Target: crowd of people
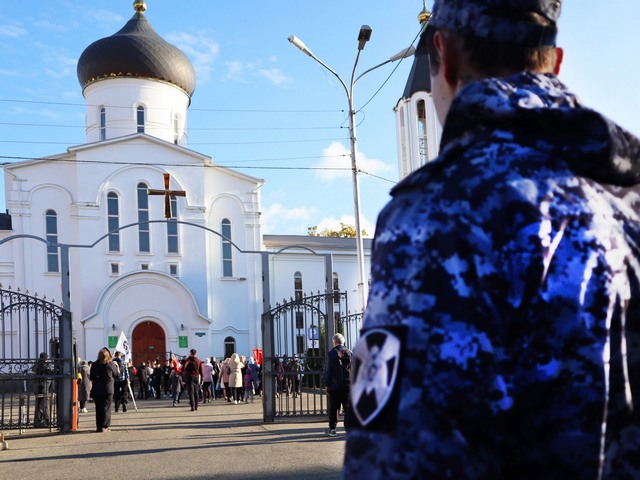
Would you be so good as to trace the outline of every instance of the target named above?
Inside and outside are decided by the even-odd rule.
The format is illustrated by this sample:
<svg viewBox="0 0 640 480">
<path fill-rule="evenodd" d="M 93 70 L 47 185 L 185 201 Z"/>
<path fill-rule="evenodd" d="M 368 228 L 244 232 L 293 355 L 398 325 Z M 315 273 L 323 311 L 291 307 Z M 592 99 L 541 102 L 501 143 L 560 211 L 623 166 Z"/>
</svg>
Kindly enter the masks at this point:
<svg viewBox="0 0 640 480">
<path fill-rule="evenodd" d="M 170 398 L 174 407 L 180 403 L 184 396 L 188 399 L 192 411 L 196 411 L 200 403 L 209 403 L 219 399 L 233 404 L 254 402 L 256 395 L 261 397 L 261 367 L 254 358 L 234 353 L 220 362 L 214 357 L 208 357 L 201 361 L 197 356 L 197 351 L 192 349 L 189 356 L 178 357 L 172 354 L 170 360 L 156 359 L 140 363 L 136 368 L 131 361 L 126 363 L 122 352 L 117 351 L 112 354 L 106 346 L 99 351 L 97 360 L 90 362 L 78 359 L 78 392 L 79 412 L 88 413 L 87 403 L 92 401 L 95 405 L 96 415 L 96 431 L 100 432 L 109 431 L 112 404 L 115 412 L 127 412 L 127 406 L 133 397 L 142 400 Z"/>
</svg>

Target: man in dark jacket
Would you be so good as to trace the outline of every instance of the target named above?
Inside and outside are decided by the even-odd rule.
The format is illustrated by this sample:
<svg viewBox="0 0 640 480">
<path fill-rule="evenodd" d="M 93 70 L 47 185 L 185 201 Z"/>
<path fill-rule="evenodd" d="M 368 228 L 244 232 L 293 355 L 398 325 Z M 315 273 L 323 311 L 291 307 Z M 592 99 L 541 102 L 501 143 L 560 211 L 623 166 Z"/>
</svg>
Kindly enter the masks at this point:
<svg viewBox="0 0 640 480">
<path fill-rule="evenodd" d="M 350 358 L 351 354 L 344 344 L 345 340 L 343 335 L 338 333 L 332 337 L 333 348 L 328 352 L 325 364 L 323 379 L 325 390 L 329 397 L 328 406 L 329 428 L 324 431 L 328 436 L 337 436 L 336 430 L 338 418 L 338 413 L 341 407 L 345 410 L 345 425 L 349 425 L 346 417 L 348 410 L 350 383 L 349 373 L 350 365 Z"/>
<path fill-rule="evenodd" d="M 183 368 L 184 375 L 187 386 L 191 409 L 191 411 L 198 410 L 199 390 L 203 380 L 202 362 L 196 356 L 197 352 L 194 348 L 190 350 L 190 355 L 185 362 Z"/>
<path fill-rule="evenodd" d="M 584 105 L 557 78 L 563 51 L 555 47 L 560 0 L 435 0 L 432 17 L 417 49 L 428 55 L 434 106 L 443 127 L 439 158 L 410 175 L 392 190 L 392 199 L 379 216 L 371 262 L 371 289 L 361 337 L 353 352 L 354 379 L 351 391 L 354 420 L 347 437 L 344 478 L 519 479 L 639 479 L 640 458 L 640 140 Z"/>
</svg>

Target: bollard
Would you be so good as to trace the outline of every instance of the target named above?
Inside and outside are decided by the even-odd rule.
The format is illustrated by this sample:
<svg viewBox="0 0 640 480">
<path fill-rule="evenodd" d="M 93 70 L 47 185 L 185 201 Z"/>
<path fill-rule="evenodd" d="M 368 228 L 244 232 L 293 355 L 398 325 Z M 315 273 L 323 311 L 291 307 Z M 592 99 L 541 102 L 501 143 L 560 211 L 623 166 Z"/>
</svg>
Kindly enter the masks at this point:
<svg viewBox="0 0 640 480">
<path fill-rule="evenodd" d="M 0 432 L 0 444 L 1 450 L 8 450 L 8 441 L 7 443 L 4 439 L 4 434 Z"/>
</svg>

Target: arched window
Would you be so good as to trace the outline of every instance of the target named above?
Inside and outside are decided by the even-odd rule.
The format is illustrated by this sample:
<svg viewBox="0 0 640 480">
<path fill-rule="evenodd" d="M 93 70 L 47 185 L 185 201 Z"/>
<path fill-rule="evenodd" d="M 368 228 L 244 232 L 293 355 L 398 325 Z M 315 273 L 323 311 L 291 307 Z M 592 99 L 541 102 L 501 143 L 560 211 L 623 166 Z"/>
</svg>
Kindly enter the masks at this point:
<svg viewBox="0 0 640 480">
<path fill-rule="evenodd" d="M 303 292 L 302 279 L 302 275 L 299 271 L 294 274 L 294 297 L 295 301 L 300 301 L 302 300 Z"/>
<path fill-rule="evenodd" d="M 229 358 L 232 354 L 236 352 L 236 342 L 234 337 L 226 337 L 224 341 L 224 358 Z"/>
<path fill-rule="evenodd" d="M 425 165 L 428 160 L 428 142 L 426 118 L 426 105 L 424 100 L 420 99 L 417 103 L 417 115 L 418 139 L 420 166 Z"/>
<path fill-rule="evenodd" d="M 102 141 L 106 140 L 106 111 L 105 107 L 101 107 L 99 111 L 100 133 L 100 140 Z"/>
<path fill-rule="evenodd" d="M 58 242 L 57 227 L 57 213 L 53 210 L 46 210 L 46 238 L 48 242 L 56 243 Z M 58 248 L 54 246 L 48 245 L 47 248 L 47 272 L 59 272 L 59 259 Z"/>
<path fill-rule="evenodd" d="M 108 248 L 110 252 L 120 252 L 120 235 L 119 231 L 113 231 L 119 228 L 119 200 L 117 194 L 114 192 L 108 192 L 107 198 L 108 231 L 114 233 L 109 233 L 108 242 Z"/>
<path fill-rule="evenodd" d="M 179 139 L 179 132 L 180 118 L 178 114 L 174 114 L 173 120 L 173 124 L 174 144 L 176 144 L 177 146 Z"/>
<path fill-rule="evenodd" d="M 137 186 L 138 222 L 149 222 L 149 211 L 148 196 L 147 192 L 148 186 L 141 182 Z M 139 252 L 150 253 L 150 227 L 149 223 L 143 223 L 138 226 L 139 236 L 139 244 L 138 248 Z"/>
<path fill-rule="evenodd" d="M 170 253 L 179 253 L 178 223 L 176 222 L 177 218 L 177 201 L 175 197 L 170 197 L 171 207 L 171 217 L 167 223 L 167 251 Z"/>
<path fill-rule="evenodd" d="M 144 133 L 145 131 L 145 110 L 143 106 L 138 106 L 137 109 L 137 133 Z"/>
<path fill-rule="evenodd" d="M 226 218 L 221 221 L 221 232 L 224 238 L 222 238 L 222 255 L 223 277 L 232 277 L 233 273 L 232 248 L 231 241 L 231 222 Z"/>
</svg>

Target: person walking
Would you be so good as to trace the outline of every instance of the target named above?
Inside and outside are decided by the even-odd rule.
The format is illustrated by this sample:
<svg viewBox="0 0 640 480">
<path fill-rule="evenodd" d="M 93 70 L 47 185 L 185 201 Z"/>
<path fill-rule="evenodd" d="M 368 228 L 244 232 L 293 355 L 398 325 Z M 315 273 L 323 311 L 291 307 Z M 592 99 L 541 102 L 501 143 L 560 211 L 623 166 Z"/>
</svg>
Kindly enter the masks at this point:
<svg viewBox="0 0 640 480">
<path fill-rule="evenodd" d="M 443 128 L 439 156 L 394 186 L 391 199 L 378 218 L 371 261 L 371 288 L 361 336 L 353 351 L 352 421 L 347 437 L 343 476 L 350 479 L 406 478 L 499 479 L 633 479 L 640 470 L 640 377 L 640 166 L 640 139 L 586 106 L 558 78 L 564 51 L 555 45 L 561 6 L 560 0 L 434 0 L 433 13 L 417 49 L 428 56 L 433 102 Z M 615 31 L 615 25 L 602 25 L 600 32 Z"/>
<path fill-rule="evenodd" d="M 210 360 L 207 356 L 202 366 L 203 372 L 203 381 L 202 385 L 203 395 L 203 403 L 211 402 L 213 396 L 211 388 L 213 381 L 213 366 Z"/>
<path fill-rule="evenodd" d="M 198 410 L 199 391 L 203 376 L 202 362 L 196 356 L 197 352 L 194 348 L 190 350 L 190 355 L 185 362 L 183 366 L 183 370 L 187 386 L 191 410 L 192 411 Z"/>
<path fill-rule="evenodd" d="M 328 418 L 329 428 L 324 431 L 329 436 L 337 436 L 338 413 L 342 407 L 345 411 L 345 428 L 349 428 L 347 419 L 350 388 L 350 369 L 351 351 L 344 345 L 345 341 L 343 334 L 337 333 L 332 338 L 333 348 L 328 352 L 325 363 L 325 368 L 323 374 L 323 380 L 326 392 L 328 396 Z"/>
<path fill-rule="evenodd" d="M 109 432 L 111 421 L 111 407 L 114 391 L 114 384 L 119 375 L 118 367 L 117 363 L 112 362 L 112 358 L 109 349 L 105 347 L 98 352 L 97 360 L 92 365 L 90 371 L 90 377 L 92 384 L 91 394 L 94 401 L 96 413 L 96 432 Z"/>
<path fill-rule="evenodd" d="M 129 376 L 129 372 L 127 366 L 124 361 L 122 352 L 116 351 L 114 354 L 113 362 L 117 364 L 119 373 L 114 382 L 114 396 L 113 396 L 115 412 L 118 412 L 120 407 L 122 407 L 122 412 L 127 412 Z"/>
</svg>

